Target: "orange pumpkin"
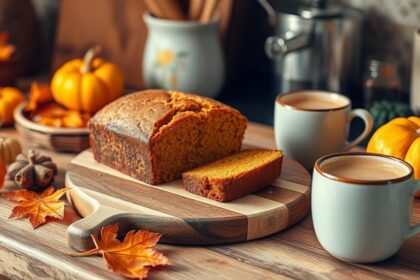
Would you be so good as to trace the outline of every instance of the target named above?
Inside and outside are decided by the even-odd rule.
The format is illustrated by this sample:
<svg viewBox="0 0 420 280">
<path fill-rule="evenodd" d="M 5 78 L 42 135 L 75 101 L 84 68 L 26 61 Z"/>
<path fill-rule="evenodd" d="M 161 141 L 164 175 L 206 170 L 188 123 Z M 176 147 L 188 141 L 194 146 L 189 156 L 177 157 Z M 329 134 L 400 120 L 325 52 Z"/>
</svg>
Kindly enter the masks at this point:
<svg viewBox="0 0 420 280">
<path fill-rule="evenodd" d="M 374 133 L 368 144 L 367 149 L 368 152 L 384 154 L 396 157 L 406 161 L 413 167 L 415 179 L 420 179 L 420 117 L 410 117 L 408 118 L 396 118 L 382 126 Z M 420 192 L 415 196 L 420 197 Z"/>
<path fill-rule="evenodd" d="M 17 156 L 22 152 L 22 148 L 20 144 L 17 140 L 11 138 L 3 137 L 0 136 L 0 160 L 4 165 L 8 165 L 14 162 Z"/>
<path fill-rule="evenodd" d="M 17 105 L 23 101 L 24 100 L 24 96 L 21 91 L 15 88 L 11 87 L 5 87 L 1 88 L 0 86 L 0 124 L 4 124 L 8 125 L 13 123 L 13 112 Z"/>
<path fill-rule="evenodd" d="M 116 65 L 96 57 L 100 50 L 99 46 L 88 50 L 83 59 L 75 59 L 68 62 L 58 69 L 54 75 L 51 82 L 51 87 L 54 99 L 58 103 L 69 109 L 87 112 L 94 113 L 100 109 L 105 105 L 118 98 L 123 94 L 123 76 L 121 71 Z"/>
</svg>

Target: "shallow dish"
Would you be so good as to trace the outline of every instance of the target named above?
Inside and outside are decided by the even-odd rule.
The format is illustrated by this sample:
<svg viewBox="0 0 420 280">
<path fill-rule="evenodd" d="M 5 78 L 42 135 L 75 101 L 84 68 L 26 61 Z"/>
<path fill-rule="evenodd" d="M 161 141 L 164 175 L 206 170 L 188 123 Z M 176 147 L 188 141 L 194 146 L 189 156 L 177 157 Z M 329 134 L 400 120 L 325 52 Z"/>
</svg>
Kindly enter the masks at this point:
<svg viewBox="0 0 420 280">
<path fill-rule="evenodd" d="M 23 111 L 26 104 L 26 101 L 17 106 L 14 112 L 15 126 L 17 130 L 24 138 L 27 142 L 34 146 L 60 152 L 80 152 L 91 146 L 89 145 L 88 128 L 59 128 L 42 125 L 34 122 L 28 119 Z"/>
</svg>

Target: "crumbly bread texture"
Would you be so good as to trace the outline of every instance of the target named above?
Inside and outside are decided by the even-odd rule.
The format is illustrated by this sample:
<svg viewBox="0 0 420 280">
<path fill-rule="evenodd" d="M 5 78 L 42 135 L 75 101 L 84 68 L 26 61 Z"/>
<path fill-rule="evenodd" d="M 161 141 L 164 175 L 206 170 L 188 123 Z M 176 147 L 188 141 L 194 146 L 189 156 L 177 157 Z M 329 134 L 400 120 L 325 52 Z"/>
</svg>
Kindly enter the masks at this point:
<svg viewBox="0 0 420 280">
<path fill-rule="evenodd" d="M 183 173 L 183 182 L 185 189 L 191 192 L 214 200 L 223 202 L 233 200 L 254 192 L 271 183 L 280 176 L 283 153 L 278 150 L 246 150 L 241 152 L 218 160 L 211 163 Z"/>
<path fill-rule="evenodd" d="M 89 121 L 90 140 L 94 156 L 97 161 L 107 165 L 133 177 L 150 184 L 159 184 L 171 181 L 181 176 L 183 172 L 239 151 L 241 146 L 247 122 L 246 118 L 233 108 L 211 99 L 175 91 L 155 90 L 146 90 L 122 97 L 103 108 Z"/>
</svg>

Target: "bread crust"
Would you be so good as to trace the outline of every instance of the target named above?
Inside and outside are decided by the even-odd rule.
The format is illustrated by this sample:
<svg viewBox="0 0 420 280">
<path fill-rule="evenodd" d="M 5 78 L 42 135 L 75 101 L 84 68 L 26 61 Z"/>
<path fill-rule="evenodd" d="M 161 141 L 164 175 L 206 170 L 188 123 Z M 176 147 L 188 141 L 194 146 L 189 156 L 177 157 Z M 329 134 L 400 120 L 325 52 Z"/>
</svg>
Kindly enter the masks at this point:
<svg viewBox="0 0 420 280">
<path fill-rule="evenodd" d="M 225 112 L 232 118 L 238 119 L 240 124 L 237 129 L 242 135 L 236 146 L 235 151 L 239 151 L 246 126 L 246 118 L 234 109 L 217 101 L 207 98 L 180 92 L 160 90 L 147 90 L 127 95 L 109 104 L 99 111 L 88 123 L 90 141 L 94 157 L 97 161 L 120 171 L 135 178 L 150 184 L 160 184 L 168 181 L 159 177 L 157 172 L 159 168 L 153 148 L 158 141 L 167 136 L 173 126 L 184 118 L 187 122 L 191 113 L 200 115 L 205 120 L 206 113 L 220 110 Z M 173 175 L 170 180 L 180 177 L 181 173 Z"/>
</svg>

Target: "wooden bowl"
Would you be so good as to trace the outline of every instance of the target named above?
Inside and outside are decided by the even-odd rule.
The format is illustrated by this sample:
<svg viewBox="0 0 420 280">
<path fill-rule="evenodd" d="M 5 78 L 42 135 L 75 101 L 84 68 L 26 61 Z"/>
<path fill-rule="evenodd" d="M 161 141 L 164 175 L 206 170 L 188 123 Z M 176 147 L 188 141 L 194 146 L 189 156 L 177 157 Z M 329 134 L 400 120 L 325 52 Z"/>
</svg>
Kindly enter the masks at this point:
<svg viewBox="0 0 420 280">
<path fill-rule="evenodd" d="M 88 128 L 58 128 L 42 125 L 34 122 L 27 118 L 23 110 L 27 102 L 24 102 L 18 105 L 14 111 L 15 126 L 18 132 L 24 137 L 25 141 L 36 147 L 43 148 L 54 151 L 61 152 L 69 152 L 78 153 L 86 149 L 90 146 L 89 141 Z"/>
</svg>

